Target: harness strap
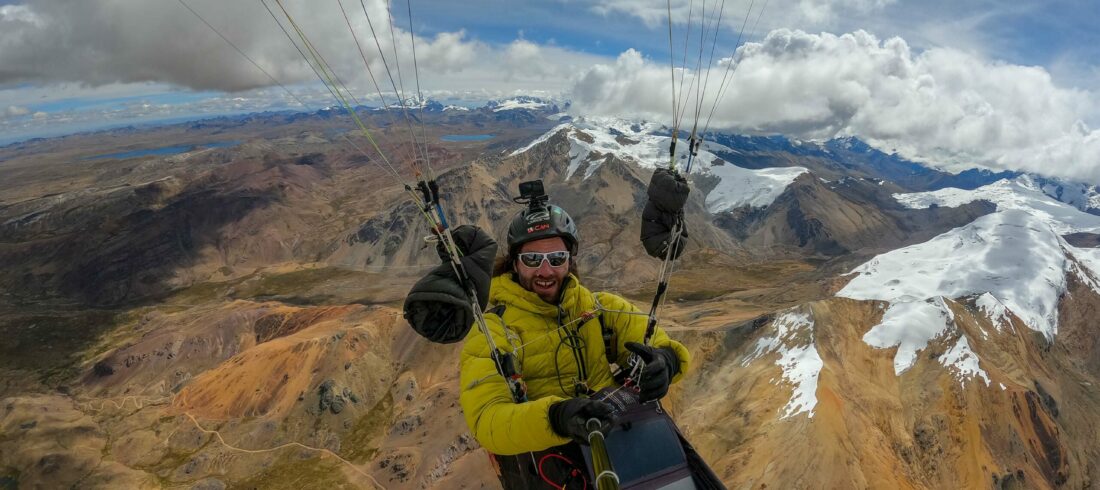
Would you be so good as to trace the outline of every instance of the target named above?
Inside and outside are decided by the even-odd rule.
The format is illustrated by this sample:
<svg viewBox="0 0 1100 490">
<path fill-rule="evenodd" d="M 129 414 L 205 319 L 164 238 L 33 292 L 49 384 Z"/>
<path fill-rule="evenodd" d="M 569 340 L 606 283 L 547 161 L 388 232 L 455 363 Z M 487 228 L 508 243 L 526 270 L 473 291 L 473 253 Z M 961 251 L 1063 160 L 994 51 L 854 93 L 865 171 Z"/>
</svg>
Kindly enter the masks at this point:
<svg viewBox="0 0 1100 490">
<path fill-rule="evenodd" d="M 617 364 L 618 354 L 617 350 L 616 333 L 612 328 L 608 327 L 605 323 L 602 310 L 597 315 L 605 348 L 605 353 L 606 359 L 609 365 L 613 366 Z"/>
<path fill-rule="evenodd" d="M 601 335 L 604 344 L 606 361 L 611 368 L 614 375 L 617 370 L 618 351 L 616 333 L 613 328 L 609 327 L 605 322 L 604 318 L 603 311 L 598 311 L 596 315 L 601 331 Z M 486 310 L 486 313 L 494 314 L 500 318 L 503 325 L 504 319 L 503 315 L 506 310 L 506 305 L 502 304 L 498 304 Z"/>
</svg>

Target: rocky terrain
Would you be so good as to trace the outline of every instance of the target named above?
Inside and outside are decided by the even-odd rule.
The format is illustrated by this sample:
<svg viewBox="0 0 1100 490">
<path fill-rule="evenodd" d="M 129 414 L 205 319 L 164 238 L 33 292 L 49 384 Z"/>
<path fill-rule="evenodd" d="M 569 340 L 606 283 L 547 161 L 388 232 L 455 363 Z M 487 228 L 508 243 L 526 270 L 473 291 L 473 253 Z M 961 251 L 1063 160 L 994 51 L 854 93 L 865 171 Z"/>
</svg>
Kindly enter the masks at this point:
<svg viewBox="0 0 1100 490">
<path fill-rule="evenodd" d="M 416 206 L 377 155 L 355 151 L 343 138 L 366 145 L 338 113 L 277 113 L 34 141 L 0 148 L 0 347 L 0 488 L 496 488 L 487 457 L 467 432 L 457 402 L 458 346 L 433 345 L 415 335 L 400 316 L 400 302 L 411 283 L 436 261 Z M 710 134 L 689 175 L 694 187 L 687 211 L 691 248 L 678 262 L 661 322 L 696 353 L 692 373 L 673 390 L 667 404 L 686 433 L 731 488 L 1086 488 L 1099 478 L 1100 347 L 1093 318 L 1100 305 L 1100 227 L 1091 186 L 983 171 L 951 175 L 879 152 L 853 139 L 814 144 L 767 137 Z M 558 107 L 506 100 L 468 111 L 428 106 L 424 116 L 429 153 L 452 222 L 478 224 L 503 239 L 517 183 L 541 177 L 554 201 L 572 213 L 581 230 L 580 274 L 588 286 L 618 292 L 644 308 L 653 294 L 658 263 L 644 254 L 636 236 L 652 168 L 668 162 L 668 130 L 640 122 L 560 119 Z M 413 181 L 408 136 L 379 111 L 365 111 L 400 177 Z M 91 158 L 119 151 L 187 145 L 176 154 Z M 444 142 L 450 134 L 493 134 L 482 141 Z"/>
</svg>

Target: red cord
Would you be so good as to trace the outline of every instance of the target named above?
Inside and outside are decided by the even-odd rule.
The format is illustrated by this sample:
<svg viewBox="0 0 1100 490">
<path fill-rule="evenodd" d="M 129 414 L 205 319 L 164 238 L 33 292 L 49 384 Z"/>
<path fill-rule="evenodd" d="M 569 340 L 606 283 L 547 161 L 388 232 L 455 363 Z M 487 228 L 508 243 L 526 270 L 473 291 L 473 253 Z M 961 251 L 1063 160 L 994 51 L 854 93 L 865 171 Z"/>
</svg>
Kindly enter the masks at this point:
<svg viewBox="0 0 1100 490">
<path fill-rule="evenodd" d="M 559 485 L 546 477 L 543 469 L 543 465 L 545 461 L 551 458 L 560 459 L 569 465 L 572 469 L 570 472 L 571 477 L 581 476 L 581 474 L 574 463 L 569 459 L 561 455 L 554 453 L 549 453 L 540 458 L 538 465 L 538 472 L 540 477 L 548 484 L 557 490 L 566 490 L 564 485 Z M 583 490 L 587 490 L 587 479 L 582 476 Z"/>
</svg>

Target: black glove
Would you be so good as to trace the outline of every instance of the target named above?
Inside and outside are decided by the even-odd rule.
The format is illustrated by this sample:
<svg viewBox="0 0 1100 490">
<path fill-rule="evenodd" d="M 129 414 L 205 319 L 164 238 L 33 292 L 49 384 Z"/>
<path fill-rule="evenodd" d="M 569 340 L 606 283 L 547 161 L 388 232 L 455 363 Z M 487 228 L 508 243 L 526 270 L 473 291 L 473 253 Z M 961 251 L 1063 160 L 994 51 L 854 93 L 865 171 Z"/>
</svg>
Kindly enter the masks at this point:
<svg viewBox="0 0 1100 490">
<path fill-rule="evenodd" d="M 481 308 L 484 309 L 487 303 L 497 245 L 487 232 L 474 225 L 462 225 L 452 229 L 452 237 L 461 257 L 462 262 L 469 277 L 475 288 Z M 443 245 L 443 241 L 438 241 L 436 251 L 444 265 L 450 264 L 450 257 Z"/>
<path fill-rule="evenodd" d="M 654 170 L 647 192 L 649 201 L 654 203 L 660 211 L 673 214 L 678 213 L 682 211 L 690 193 L 690 188 L 685 177 L 677 172 L 664 167 Z"/>
<path fill-rule="evenodd" d="M 452 343 L 464 339 L 475 319 L 466 288 L 456 275 L 445 250 L 440 243 L 436 248 L 443 262 L 414 285 L 404 302 L 404 316 L 416 332 L 433 342 L 442 343 Z M 497 251 L 497 244 L 487 233 L 475 226 L 464 225 L 451 230 L 455 242 L 462 253 L 461 262 L 476 292 L 479 305 L 484 311 L 488 300 L 493 262 Z"/>
<path fill-rule="evenodd" d="M 658 168 L 653 175 L 647 191 L 648 199 L 642 215 L 643 220 L 640 237 L 648 254 L 656 258 L 665 259 L 672 239 L 671 230 L 678 221 L 681 225 L 681 236 L 677 239 L 672 258 L 678 258 L 683 251 L 687 234 L 683 226 L 683 209 L 690 192 L 690 188 L 684 176 L 666 168 Z"/>
<path fill-rule="evenodd" d="M 570 438 L 581 444 L 588 444 L 588 436 L 596 427 L 589 427 L 588 421 L 595 418 L 600 424 L 599 430 L 605 434 L 615 423 L 615 416 L 613 407 L 609 403 L 587 398 L 573 398 L 554 403 L 549 408 L 549 419 L 552 429 L 561 436 Z"/>
<path fill-rule="evenodd" d="M 679 371 L 679 361 L 674 351 L 668 347 L 657 348 L 634 342 L 626 342 L 625 347 L 632 352 L 645 363 L 643 368 L 635 381 L 640 391 L 638 399 L 642 402 L 660 399 L 667 394 L 672 379 Z"/>
</svg>

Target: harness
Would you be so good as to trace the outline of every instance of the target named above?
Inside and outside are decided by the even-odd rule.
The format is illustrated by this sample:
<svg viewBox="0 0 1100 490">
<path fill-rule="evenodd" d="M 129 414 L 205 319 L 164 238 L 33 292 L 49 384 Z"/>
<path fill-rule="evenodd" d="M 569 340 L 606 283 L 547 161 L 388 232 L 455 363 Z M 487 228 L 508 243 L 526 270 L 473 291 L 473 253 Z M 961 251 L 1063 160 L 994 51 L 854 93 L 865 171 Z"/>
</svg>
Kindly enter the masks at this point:
<svg viewBox="0 0 1100 490">
<path fill-rule="evenodd" d="M 708 490 L 725 488 L 666 413 L 649 404 L 639 404 L 630 390 L 605 389 L 595 394 L 585 386 L 581 394 L 600 397 L 613 406 L 619 415 L 620 423 L 606 440 L 609 457 L 616 461 L 616 471 L 622 479 L 622 488 L 694 488 Z M 571 443 L 538 451 L 506 456 L 489 453 L 491 464 L 505 489 L 543 488 L 594 488 L 593 456 L 589 447 Z M 605 349 L 606 360 L 613 373 L 618 369 L 617 333 L 605 321 L 603 311 L 598 309 L 595 314 Z M 507 306 L 500 303 L 485 311 L 500 318 L 507 339 L 512 343 L 514 335 L 510 334 L 504 316 Z M 573 343 L 574 357 L 583 361 L 583 350 Z M 513 356 L 520 362 L 519 355 L 513 343 Z M 578 374 L 587 372 L 579 367 Z"/>
<path fill-rule="evenodd" d="M 605 348 L 605 357 L 612 372 L 615 373 L 618 369 L 617 361 L 618 359 L 618 349 L 616 332 L 605 323 L 602 310 L 596 313 L 596 318 L 600 327 L 602 340 Z M 583 384 L 587 382 L 587 367 L 584 362 L 584 353 L 580 346 L 570 343 L 570 347 L 573 351 L 574 356 L 579 362 L 578 369 L 578 373 L 581 377 L 580 382 Z M 504 314 L 506 310 L 506 305 L 500 304 L 494 306 L 485 311 L 499 317 L 507 337 L 508 328 L 504 318 Z M 561 323 L 560 317 L 558 322 Z"/>
<path fill-rule="evenodd" d="M 681 433 L 668 414 L 649 404 L 639 403 L 632 391 L 606 388 L 594 394 L 613 406 L 618 416 L 618 423 L 609 432 L 603 451 L 614 464 L 617 480 L 623 489 L 670 489 L 725 490 L 725 486 Z M 599 488 L 600 477 L 597 473 L 593 448 L 572 441 L 566 444 L 539 451 L 503 456 L 489 453 L 490 461 L 505 490 L 551 488 L 562 490 L 569 488 Z"/>
</svg>

